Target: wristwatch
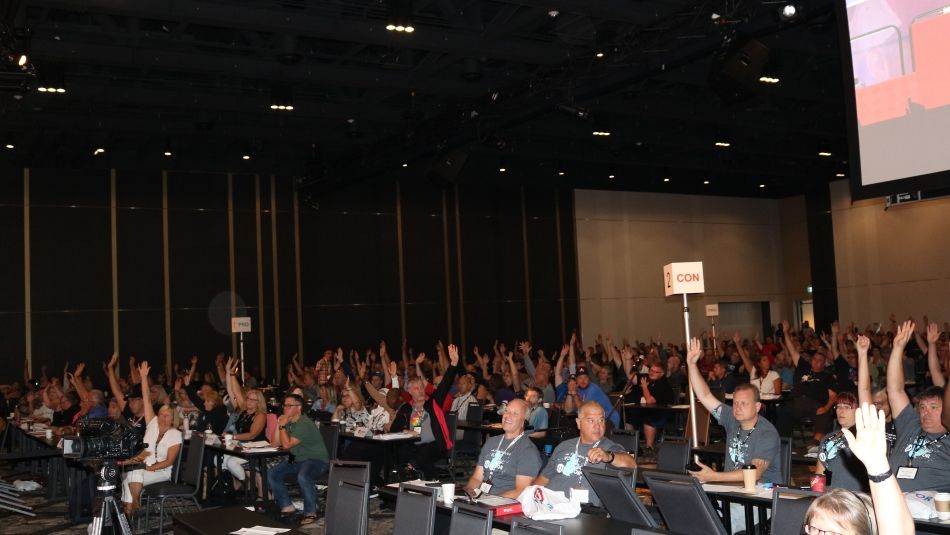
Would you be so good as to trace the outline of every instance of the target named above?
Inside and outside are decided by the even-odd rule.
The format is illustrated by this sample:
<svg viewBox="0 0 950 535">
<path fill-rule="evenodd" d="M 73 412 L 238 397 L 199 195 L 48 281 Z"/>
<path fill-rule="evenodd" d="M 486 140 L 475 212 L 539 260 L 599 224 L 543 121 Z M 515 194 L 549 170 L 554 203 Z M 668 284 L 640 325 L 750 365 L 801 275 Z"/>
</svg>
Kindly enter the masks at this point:
<svg viewBox="0 0 950 535">
<path fill-rule="evenodd" d="M 607 464 L 611 464 L 614 462 L 615 458 L 615 453 L 613 452 L 609 452 L 610 454 L 610 458 L 607 462 Z"/>
<path fill-rule="evenodd" d="M 286 425 L 280 425 L 279 427 L 278 425 L 278 430 L 282 430 L 286 429 Z"/>
<path fill-rule="evenodd" d="M 874 475 L 868 474 L 868 478 L 870 482 L 880 483 L 885 481 L 892 476 L 892 471 L 889 467 L 888 470 L 883 473 Z"/>
</svg>

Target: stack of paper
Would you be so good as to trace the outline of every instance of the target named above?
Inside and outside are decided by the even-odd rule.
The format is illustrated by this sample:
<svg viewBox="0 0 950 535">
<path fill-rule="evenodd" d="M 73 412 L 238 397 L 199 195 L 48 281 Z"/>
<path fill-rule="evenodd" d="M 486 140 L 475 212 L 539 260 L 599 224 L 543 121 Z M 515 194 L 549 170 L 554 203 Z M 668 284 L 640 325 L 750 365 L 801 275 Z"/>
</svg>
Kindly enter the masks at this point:
<svg viewBox="0 0 950 535">
<path fill-rule="evenodd" d="M 290 530 L 290 528 L 280 528 L 260 526 L 256 526 L 249 528 L 242 528 L 236 531 L 229 532 L 232 534 L 237 535 L 273 535 L 286 532 Z"/>
</svg>

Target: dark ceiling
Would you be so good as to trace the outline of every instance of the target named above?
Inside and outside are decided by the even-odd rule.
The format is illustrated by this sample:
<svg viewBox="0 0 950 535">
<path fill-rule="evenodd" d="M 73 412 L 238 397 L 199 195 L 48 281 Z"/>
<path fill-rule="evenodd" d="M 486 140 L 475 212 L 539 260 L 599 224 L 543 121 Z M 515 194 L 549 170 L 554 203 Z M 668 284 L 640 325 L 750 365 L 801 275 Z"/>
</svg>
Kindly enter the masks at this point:
<svg viewBox="0 0 950 535">
<path fill-rule="evenodd" d="M 837 34 L 831 0 L 799 0 L 799 20 L 780 21 L 781 1 L 611 0 L 414 0 L 412 35 L 385 30 L 390 9 L 388 0 L 23 0 L 4 3 L 9 25 L 23 32 L 16 46 L 27 46 L 38 77 L 23 91 L 7 87 L 0 95 L 3 134 L 15 148 L 2 154 L 8 162 L 27 165 L 125 166 L 289 172 L 317 192 L 381 176 L 420 171 L 451 180 L 485 180 L 564 184 L 569 186 L 778 197 L 805 192 L 846 172 L 846 143 Z M 769 51 L 768 63 L 757 69 L 721 59 L 754 39 Z M 710 74 L 736 70 L 754 80 L 747 94 L 723 94 L 727 82 L 710 83 Z M 291 89 L 294 111 L 271 110 L 272 94 Z M 66 93 L 38 92 L 45 84 L 65 87 Z M 778 84 L 759 83 L 760 74 L 780 79 Z M 610 131 L 611 136 L 592 136 L 594 130 Z M 94 157 L 98 145 L 108 150 Z"/>
</svg>

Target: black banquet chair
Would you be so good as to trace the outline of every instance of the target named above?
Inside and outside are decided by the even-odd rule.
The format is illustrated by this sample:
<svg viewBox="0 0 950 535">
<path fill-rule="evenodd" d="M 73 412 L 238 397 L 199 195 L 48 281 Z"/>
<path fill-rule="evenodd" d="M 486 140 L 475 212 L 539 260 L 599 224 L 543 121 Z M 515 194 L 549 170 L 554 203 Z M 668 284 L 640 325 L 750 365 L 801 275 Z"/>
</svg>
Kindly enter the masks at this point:
<svg viewBox="0 0 950 535">
<path fill-rule="evenodd" d="M 453 505 L 453 509 L 449 532 L 452 535 L 491 535 L 494 513 L 492 509 L 457 502 Z"/>
<path fill-rule="evenodd" d="M 193 433 L 189 442 L 187 454 L 180 476 L 181 482 L 172 481 L 152 484 L 142 489 L 146 508 L 145 526 L 148 530 L 151 506 L 154 502 L 158 502 L 159 516 L 159 535 L 163 534 L 166 502 L 171 501 L 179 511 L 187 501 L 191 501 L 197 510 L 202 510 L 197 498 L 204 466 L 204 457 L 205 441 L 203 433 Z"/>
<path fill-rule="evenodd" d="M 436 488 L 410 485 L 401 482 L 398 490 L 394 523 L 393 535 L 433 535 L 436 506 Z"/>
<path fill-rule="evenodd" d="M 361 461 L 349 461 L 333 460 L 330 464 L 326 502 L 326 535 L 366 535 L 368 527 L 368 505 L 370 489 L 370 463 Z"/>
<path fill-rule="evenodd" d="M 564 535 L 564 526 L 557 524 L 534 520 L 530 520 L 526 518 L 519 517 L 512 520 L 510 535 Z"/>
<path fill-rule="evenodd" d="M 795 489 L 775 488 L 773 494 L 771 524 L 770 535 L 797 535 L 801 533 L 806 511 L 814 500 L 820 493 L 807 490 Z"/>
<path fill-rule="evenodd" d="M 643 475 L 664 520 L 670 530 L 685 535 L 728 535 L 713 505 L 698 481 L 690 475 L 656 471 L 645 471 Z"/>
</svg>

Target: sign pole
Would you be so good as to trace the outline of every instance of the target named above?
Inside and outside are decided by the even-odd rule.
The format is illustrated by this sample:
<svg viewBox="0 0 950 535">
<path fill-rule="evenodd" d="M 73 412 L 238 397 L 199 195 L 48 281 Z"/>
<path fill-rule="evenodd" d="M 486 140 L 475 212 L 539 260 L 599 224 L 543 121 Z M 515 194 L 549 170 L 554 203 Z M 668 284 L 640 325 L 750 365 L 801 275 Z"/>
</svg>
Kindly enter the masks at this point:
<svg viewBox="0 0 950 535">
<path fill-rule="evenodd" d="M 239 345 L 241 364 L 241 384 L 244 385 L 245 383 L 245 370 L 244 349 L 244 345 L 243 332 L 239 332 Z"/>
<path fill-rule="evenodd" d="M 691 431 L 693 447 L 698 447 L 698 437 L 696 417 L 696 402 L 695 393 L 691 384 L 689 390 Z M 683 313 L 686 347 L 688 352 L 690 340 L 689 313 L 689 309 L 687 297 L 688 294 L 682 293 L 683 307 Z"/>
<path fill-rule="evenodd" d="M 244 340 L 243 336 L 245 332 L 251 332 L 251 317 L 232 317 L 232 333 L 239 333 L 240 360 L 241 364 L 241 377 L 240 381 L 242 385 L 245 383 L 245 370 L 244 347 Z"/>
</svg>

